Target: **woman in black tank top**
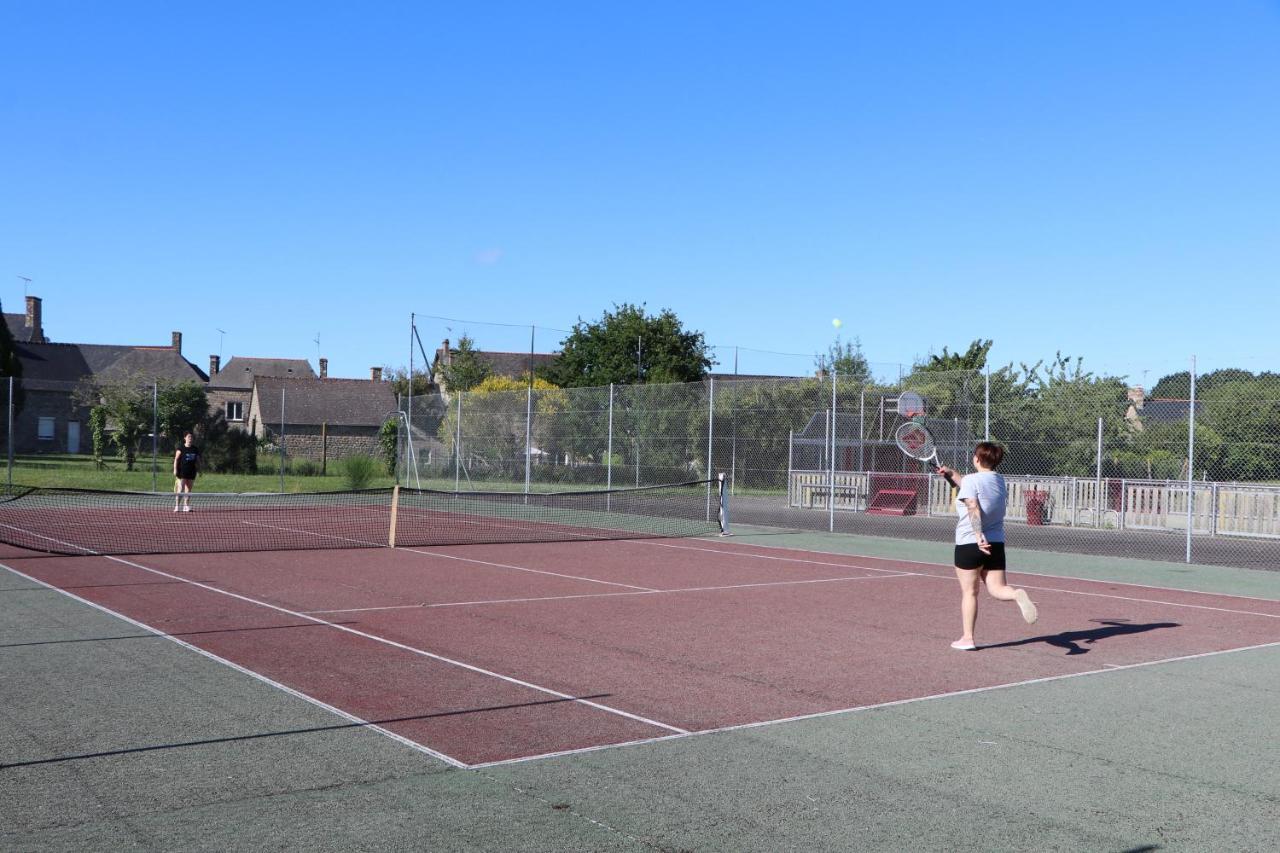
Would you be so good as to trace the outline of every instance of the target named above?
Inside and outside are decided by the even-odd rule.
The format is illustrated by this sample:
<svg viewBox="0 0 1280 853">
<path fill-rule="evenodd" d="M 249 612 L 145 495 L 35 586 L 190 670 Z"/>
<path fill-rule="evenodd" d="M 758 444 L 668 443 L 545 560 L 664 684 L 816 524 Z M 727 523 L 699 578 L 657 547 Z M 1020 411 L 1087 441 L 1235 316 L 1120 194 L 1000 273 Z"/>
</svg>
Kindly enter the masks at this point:
<svg viewBox="0 0 1280 853">
<path fill-rule="evenodd" d="M 198 474 L 201 455 L 199 448 L 194 444 L 194 436 L 190 431 L 184 434 L 183 445 L 176 450 L 174 458 L 175 494 L 176 493 L 174 511 L 191 512 L 190 495 L 194 481 Z"/>
</svg>

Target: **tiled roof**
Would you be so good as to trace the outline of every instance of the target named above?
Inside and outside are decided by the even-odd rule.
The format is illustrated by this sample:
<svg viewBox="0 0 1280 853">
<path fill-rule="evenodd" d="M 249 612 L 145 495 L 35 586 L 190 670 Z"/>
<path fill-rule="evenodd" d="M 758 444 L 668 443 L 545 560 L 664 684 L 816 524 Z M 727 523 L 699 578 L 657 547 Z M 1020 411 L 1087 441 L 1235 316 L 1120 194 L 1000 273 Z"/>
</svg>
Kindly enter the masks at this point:
<svg viewBox="0 0 1280 853">
<path fill-rule="evenodd" d="M 210 386 L 216 388 L 232 388 L 246 390 L 252 388 L 255 377 L 312 379 L 317 377 L 309 362 L 304 359 L 255 358 L 239 357 L 232 357 L 210 381 Z"/>
<path fill-rule="evenodd" d="M 59 383 L 76 383 L 90 376 L 101 379 L 111 380 L 137 377 L 145 381 L 163 380 L 204 382 L 207 378 L 201 370 L 185 360 L 178 352 L 170 347 L 139 347 L 85 344 L 18 343 L 15 349 L 22 364 L 24 385 L 34 382 Z"/>
<path fill-rule="evenodd" d="M 1182 399 L 1147 398 L 1137 412 L 1140 418 L 1145 422 L 1176 423 L 1188 420 L 1191 407 L 1190 400 Z M 1198 401 L 1196 407 L 1197 411 L 1201 408 Z"/>
<path fill-rule="evenodd" d="M 4 313 L 4 320 L 7 325 L 14 340 L 18 342 L 24 342 L 29 341 L 34 330 L 26 327 L 26 315 L 21 313 L 12 314 L 10 313 Z"/>
<path fill-rule="evenodd" d="M 398 403 L 391 382 L 353 379 L 286 379 L 263 377 L 256 380 L 260 416 L 266 424 L 280 423 L 282 394 L 285 424 L 322 424 L 379 427 Z"/>
<path fill-rule="evenodd" d="M 481 351 L 478 355 L 480 359 L 488 363 L 493 374 L 510 378 L 518 378 L 526 375 L 529 369 L 530 353 L 521 353 Z M 535 368 L 552 363 L 557 358 L 556 354 L 535 353 L 531 356 Z"/>
</svg>

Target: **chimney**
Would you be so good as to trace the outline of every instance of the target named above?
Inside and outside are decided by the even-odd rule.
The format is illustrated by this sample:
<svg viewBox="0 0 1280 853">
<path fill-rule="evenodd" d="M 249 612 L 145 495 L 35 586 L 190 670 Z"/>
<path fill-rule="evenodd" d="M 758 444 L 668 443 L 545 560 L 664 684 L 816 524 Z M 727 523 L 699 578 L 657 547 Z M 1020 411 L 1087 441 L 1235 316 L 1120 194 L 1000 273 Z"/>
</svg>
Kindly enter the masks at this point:
<svg viewBox="0 0 1280 853">
<path fill-rule="evenodd" d="M 371 381 L 378 382 L 382 380 L 382 367 L 371 367 Z"/>
<path fill-rule="evenodd" d="M 35 343 L 45 343 L 42 326 L 42 302 L 39 297 L 26 296 L 26 310 L 25 325 L 28 335 L 28 341 Z"/>
<path fill-rule="evenodd" d="M 209 362 L 210 366 L 209 373 L 211 379 L 217 376 L 220 370 L 220 356 L 211 354 L 209 357 Z"/>
<path fill-rule="evenodd" d="M 319 379 L 326 379 L 328 375 L 328 358 L 319 358 Z"/>
<path fill-rule="evenodd" d="M 182 348 L 182 333 L 179 331 L 173 331 L 171 339 L 172 341 L 172 347 L 177 353 L 181 354 Z"/>
<path fill-rule="evenodd" d="M 451 356 L 450 343 L 449 339 L 444 339 L 441 352 L 442 354 L 442 362 L 447 365 L 451 364 Z"/>
</svg>

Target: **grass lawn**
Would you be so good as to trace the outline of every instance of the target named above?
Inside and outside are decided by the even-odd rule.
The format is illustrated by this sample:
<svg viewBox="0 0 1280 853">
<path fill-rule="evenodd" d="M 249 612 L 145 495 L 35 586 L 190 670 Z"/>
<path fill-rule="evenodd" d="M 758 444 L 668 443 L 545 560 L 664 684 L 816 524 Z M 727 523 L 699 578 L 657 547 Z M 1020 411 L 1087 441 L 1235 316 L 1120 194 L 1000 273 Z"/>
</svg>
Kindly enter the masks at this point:
<svg viewBox="0 0 1280 853">
<path fill-rule="evenodd" d="M 158 460 L 158 470 L 153 480 L 151 457 L 141 457 L 136 460 L 133 471 L 127 471 L 123 462 L 114 458 L 107 460 L 103 469 L 96 469 L 90 456 L 69 454 L 51 454 L 16 457 L 11 477 L 15 484 L 30 486 L 100 489 L 131 491 L 151 491 L 153 487 L 161 491 L 171 491 L 174 484 L 168 457 Z M 278 469 L 262 465 L 258 474 L 225 474 L 209 472 L 200 474 L 196 486 L 197 490 L 208 492 L 281 492 L 281 478 Z M 344 490 L 350 487 L 341 473 L 341 462 L 330 462 L 327 475 L 303 475 L 285 472 L 283 491 L 288 492 L 308 492 Z M 367 487 L 390 487 L 395 480 L 381 468 L 379 474 Z"/>
</svg>

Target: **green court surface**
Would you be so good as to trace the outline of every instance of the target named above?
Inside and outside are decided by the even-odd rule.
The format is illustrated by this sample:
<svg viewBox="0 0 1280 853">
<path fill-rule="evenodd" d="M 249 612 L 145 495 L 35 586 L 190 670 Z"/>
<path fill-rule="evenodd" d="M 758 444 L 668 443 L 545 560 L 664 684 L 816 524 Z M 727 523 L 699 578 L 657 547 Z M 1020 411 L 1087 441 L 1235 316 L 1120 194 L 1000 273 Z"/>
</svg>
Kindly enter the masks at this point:
<svg viewBox="0 0 1280 853">
<path fill-rule="evenodd" d="M 562 850 L 712 851 L 853 850 L 1270 851 L 1280 847 L 1280 626 L 1261 647 L 1022 683 L 717 733 L 472 769 L 457 769 L 279 688 L 5 568 L 0 570 L 0 660 L 5 684 L 0 717 L 0 850 Z M 1280 601 L 1280 573 L 1012 551 L 1019 569 L 1032 573 Z M 734 542 L 947 564 L 948 546 L 857 537 L 741 531 Z"/>
</svg>

